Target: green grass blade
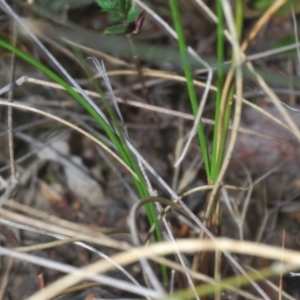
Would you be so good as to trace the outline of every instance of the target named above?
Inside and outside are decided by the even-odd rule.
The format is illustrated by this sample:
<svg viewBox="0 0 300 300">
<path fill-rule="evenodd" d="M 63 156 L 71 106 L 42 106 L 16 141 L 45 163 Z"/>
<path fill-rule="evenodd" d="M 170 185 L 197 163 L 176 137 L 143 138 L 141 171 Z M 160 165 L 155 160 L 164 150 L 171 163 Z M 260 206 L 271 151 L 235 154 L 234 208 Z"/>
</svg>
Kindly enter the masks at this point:
<svg viewBox="0 0 300 300">
<path fill-rule="evenodd" d="M 138 190 L 140 197 L 143 198 L 150 196 L 143 176 L 139 168 L 137 163 L 128 147 L 123 135 L 117 136 L 116 134 L 106 123 L 86 100 L 77 93 L 72 87 L 56 74 L 48 68 L 36 60 L 32 57 L 16 48 L 0 38 L 0 46 L 12 52 L 40 70 L 44 73 L 50 78 L 59 84 L 75 99 L 84 107 L 97 122 L 100 126 L 106 133 L 109 136 L 119 152 L 124 162 L 134 170 L 138 178 L 133 177 L 134 182 Z M 162 236 L 160 228 L 155 209 L 153 203 L 147 203 L 145 207 L 148 219 L 151 225 L 154 224 L 155 226 L 155 237 L 157 241 L 162 241 Z M 162 271 L 164 282 L 167 283 L 168 281 L 167 270 L 165 266 L 162 266 Z"/>
<path fill-rule="evenodd" d="M 224 80 L 224 69 L 223 65 L 224 61 L 224 32 L 223 34 L 224 28 L 223 11 L 222 7 L 221 0 L 217 0 L 217 15 L 218 19 L 217 28 L 217 91 L 216 96 L 215 115 L 214 119 L 215 123 L 214 128 L 213 143 L 211 169 L 211 176 L 213 183 L 217 177 L 219 172 L 218 163 L 220 151 L 222 151 L 218 146 L 220 145 L 218 141 L 222 138 L 219 134 L 219 130 L 220 122 L 224 121 L 220 119 L 220 114 L 222 93 Z"/>
<path fill-rule="evenodd" d="M 235 88 L 233 82 L 230 88 L 226 102 L 225 117 L 224 115 L 222 130 L 220 138 L 221 142 L 220 143 L 220 149 L 217 161 L 217 165 L 215 169 L 220 170 L 222 163 L 225 150 L 228 131 L 231 113 L 233 105 L 232 104 Z M 237 32 L 239 40 L 241 40 L 243 28 L 244 12 L 243 10 L 244 8 L 243 0 L 236 0 L 236 11 L 235 20 Z"/>
<path fill-rule="evenodd" d="M 249 272 L 247 277 L 244 275 L 240 275 L 227 278 L 221 281 L 215 284 L 205 284 L 196 287 L 197 294 L 201 297 L 207 297 L 215 294 L 216 288 L 216 284 L 218 285 L 218 289 L 222 291 L 230 291 L 233 287 L 238 288 L 246 287 L 251 284 L 249 278 L 256 282 L 260 282 L 278 275 L 278 272 L 273 267 L 267 267 L 253 272 Z M 184 300 L 195 299 L 194 291 L 191 288 L 174 293 L 172 297 L 168 297 L 160 298 L 160 300 L 166 300 L 179 299 Z"/>
<path fill-rule="evenodd" d="M 194 116 L 196 116 L 198 109 L 198 103 L 195 88 L 194 86 L 192 73 L 189 59 L 184 35 L 179 11 L 177 3 L 177 0 L 169 0 L 170 8 L 171 8 L 174 25 L 178 36 L 178 43 L 183 67 L 185 76 L 187 81 L 187 86 L 192 108 Z M 211 174 L 210 165 L 210 161 L 208 149 L 207 145 L 203 126 L 202 122 L 199 122 L 197 129 L 198 136 L 205 166 L 207 177 L 209 179 Z"/>
</svg>

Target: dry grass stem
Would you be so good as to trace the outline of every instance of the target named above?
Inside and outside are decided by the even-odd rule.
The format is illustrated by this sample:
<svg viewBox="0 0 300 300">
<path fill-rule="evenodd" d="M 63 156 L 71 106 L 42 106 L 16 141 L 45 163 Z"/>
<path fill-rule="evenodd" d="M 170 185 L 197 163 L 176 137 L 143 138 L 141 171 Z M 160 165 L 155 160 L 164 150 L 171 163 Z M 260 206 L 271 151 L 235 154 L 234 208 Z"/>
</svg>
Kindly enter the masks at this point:
<svg viewBox="0 0 300 300">
<path fill-rule="evenodd" d="M 195 120 L 194 116 L 191 114 L 185 113 L 156 106 L 143 103 L 140 103 L 136 101 L 126 100 L 116 97 L 116 99 L 119 103 L 152 111 L 188 120 Z M 267 111 L 261 108 L 255 104 L 243 98 L 242 100 L 244 104 L 258 111 L 265 116 L 287 130 L 292 133 L 292 129 L 280 120 Z M 23 76 L 15 82 L 20 86 L 26 82 L 62 90 L 64 89 L 60 85 L 46 81 L 33 78 L 27 76 Z M 262 134 L 258 132 L 243 128 L 239 128 L 238 132 L 251 135 L 255 135 L 259 137 L 280 143 L 296 146 L 293 142 Z M 153 71 L 146 75 L 168 79 L 185 82 L 185 78 L 181 76 L 171 74 L 167 74 L 164 72 L 158 72 L 157 76 Z M 113 74 L 117 75 L 120 71 L 121 74 L 133 75 L 137 73 L 135 71 L 127 70 L 117 71 Z M 93 91 L 85 90 L 86 94 L 92 97 L 100 98 L 99 94 Z M 214 121 L 206 118 L 202 118 L 202 122 L 205 124 L 214 125 Z M 202 82 L 194 80 L 194 84 L 200 86 L 205 86 Z M 0 89 L 0 95 L 8 90 L 8 86 Z M 211 91 L 216 91 L 216 86 L 211 86 Z M 113 72 L 107 72 L 109 76 Z M 228 129 L 232 129 L 231 125 Z"/>
<path fill-rule="evenodd" d="M 296 4 L 290 11 L 285 9 L 286 0 L 275 0 L 263 11 L 247 3 L 233 15 L 234 7 L 231 0 L 221 0 L 219 4 L 226 21 L 221 22 L 205 0 L 178 3 L 188 45 L 186 50 L 195 77 L 189 81 L 183 76 L 179 52 L 175 49 L 177 34 L 169 24 L 171 13 L 167 3 L 136 0 L 126 1 L 143 16 L 147 16 L 138 36 L 127 39 L 123 36 L 108 37 L 98 31 L 110 21 L 106 16 L 102 1 L 97 1 L 101 8 L 92 0 L 80 4 L 70 1 L 69 6 L 45 1 L 11 2 L 0 0 L 0 6 L 5 21 L 2 28 L 5 36 L 18 51 L 10 57 L 8 44 L 2 40 L 4 85 L 0 89 L 0 107 L 8 111 L 8 119 L 1 123 L 3 141 L 8 140 L 0 149 L 0 232 L 6 247 L 0 247 L 0 256 L 7 256 L 1 276 L 0 299 L 13 298 L 22 280 L 35 281 L 35 287 L 25 285 L 27 300 L 55 299 L 59 297 L 104 298 L 113 298 L 131 295 L 147 299 L 193 298 L 198 300 L 231 298 L 242 299 L 295 299 L 295 289 L 289 285 L 288 271 L 293 276 L 300 267 L 300 253 L 297 249 L 294 225 L 299 223 L 298 165 L 300 134 L 297 117 L 299 92 L 295 74 L 300 64 L 300 47 L 297 24 L 299 10 Z M 274 32 L 279 28 L 277 17 L 284 25 L 281 34 L 294 33 L 295 44 L 248 55 L 256 49 L 270 49 Z M 232 60 L 223 63 L 223 71 L 219 72 L 214 55 L 217 50 L 219 61 L 221 48 L 216 49 L 216 24 L 222 28 L 226 45 L 224 55 Z M 185 84 L 194 84 L 199 99 L 192 106 L 195 116 L 189 113 Z M 200 123 L 205 125 L 201 144 L 207 144 L 203 163 L 198 145 L 192 143 Z M 47 74 L 48 65 L 69 87 L 67 92 L 62 85 L 44 79 Z M 224 76 L 221 99 L 211 80 L 223 72 Z M 281 57 L 276 61 L 270 56 L 297 48 L 297 56 Z M 197 19 L 203 28 L 194 28 L 192 21 L 198 17 L 199 9 L 205 18 Z M 76 179 L 72 171 L 85 174 L 84 179 Z M 30 18 L 22 18 L 18 11 L 23 12 L 30 12 Z M 277 88 L 271 88 L 266 82 L 275 83 L 282 80 Z M 19 272 L 19 265 L 26 270 L 28 278 Z M 259 69 L 252 61 L 263 58 L 261 62 Z M 92 90 L 99 82 L 101 94 Z M 99 131 L 99 124 L 104 124 L 105 135 Z M 85 61 L 85 55 L 91 55 L 92 64 Z M 283 44 L 281 35 L 275 37 L 278 44 Z M 81 8 L 88 15 L 80 18 Z M 20 59 L 15 70 L 16 54 Z M 271 70 L 277 73 L 266 79 Z M 242 15 L 248 21 L 240 24 Z M 267 24 L 272 30 L 264 33 Z M 14 25 L 11 31 L 5 23 Z M 88 192 L 86 198 L 79 190 Z M 221 135 L 228 132 L 226 141 Z M 20 182 L 16 194 L 17 177 Z M 216 122 L 208 118 L 215 115 Z M 130 22 L 129 26 L 142 25 Z"/>
<path fill-rule="evenodd" d="M 221 239 L 209 240 L 190 239 L 186 240 L 176 240 L 177 248 L 184 253 L 193 253 L 199 250 L 202 251 L 213 251 L 217 249 L 222 249 L 222 251 L 226 251 L 248 255 L 253 255 L 275 260 L 280 261 L 282 256 L 283 262 L 300 267 L 300 255 L 298 251 L 289 250 L 285 250 L 283 257 L 282 254 L 282 249 L 278 247 L 243 241 L 236 241 L 228 239 Z M 121 265 L 129 264 L 134 262 L 141 258 L 150 258 L 157 255 L 176 253 L 173 242 L 163 242 L 158 244 L 152 244 L 147 247 L 143 247 L 137 248 L 112 256 L 113 261 Z M 81 274 L 70 274 L 58 280 L 47 287 L 46 287 L 44 291 L 48 297 L 52 297 L 61 291 L 79 282 L 84 278 L 85 278 L 84 273 L 102 273 L 112 269 L 112 265 L 104 261 L 100 261 L 83 268 Z M 279 263 L 274 263 L 272 269 L 278 274 L 282 271 Z M 28 300 L 40 300 L 41 293 L 39 292 L 29 298 Z"/>
<path fill-rule="evenodd" d="M 121 158 L 111 150 L 103 143 L 98 139 L 93 136 L 87 132 L 83 130 L 77 126 L 61 118 L 54 115 L 38 109 L 21 104 L 17 103 L 13 103 L 2 101 L 0 101 L 0 105 L 14 107 L 20 109 L 38 114 L 54 120 L 65 125 L 70 128 L 89 138 L 89 139 L 93 141 L 97 144 L 107 152 L 113 157 L 126 169 L 135 177 L 137 178 L 137 177 L 133 170 L 132 170 L 125 164 L 123 160 L 119 159 Z"/>
</svg>

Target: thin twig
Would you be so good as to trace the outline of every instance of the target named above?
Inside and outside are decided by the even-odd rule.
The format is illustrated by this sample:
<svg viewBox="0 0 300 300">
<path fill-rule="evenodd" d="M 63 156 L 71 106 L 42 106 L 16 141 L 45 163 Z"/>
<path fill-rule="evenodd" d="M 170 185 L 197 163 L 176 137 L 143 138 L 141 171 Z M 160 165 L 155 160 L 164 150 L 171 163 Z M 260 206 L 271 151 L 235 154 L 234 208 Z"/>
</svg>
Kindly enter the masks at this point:
<svg viewBox="0 0 300 300">
<path fill-rule="evenodd" d="M 16 176 L 15 160 L 14 155 L 14 149 L 13 126 L 13 106 L 8 106 L 7 118 L 8 130 L 8 146 L 9 152 L 10 166 L 11 178 L 10 183 L 4 194 L 0 198 L 0 208 L 3 203 L 3 200 L 11 197 L 13 194 L 18 184 Z M 13 92 L 15 81 L 15 71 L 16 57 L 14 53 L 12 53 L 11 60 L 10 81 L 8 95 L 8 102 L 13 103 Z M 16 46 L 17 36 L 17 26 L 15 21 L 13 19 L 12 24 L 12 44 Z"/>
<path fill-rule="evenodd" d="M 16 180 L 16 174 L 14 156 L 14 150 L 13 129 L 13 109 L 10 105 L 8 108 L 8 134 L 9 154 L 10 158 L 11 174 L 11 178 L 12 182 Z M 10 82 L 10 87 L 8 95 L 8 100 L 9 102 L 13 102 L 13 90 L 14 88 L 15 74 L 16 58 L 15 53 L 12 53 L 11 61 Z M 12 20 L 12 26 L 13 30 L 12 37 L 12 43 L 15 47 L 17 38 L 16 22 Z"/>
<path fill-rule="evenodd" d="M 129 35 L 128 33 L 127 38 L 128 39 L 133 55 L 133 57 L 137 72 L 140 83 L 142 87 L 142 92 L 145 100 L 148 104 L 152 103 L 150 101 L 149 93 L 147 87 L 146 87 L 144 78 L 143 71 L 142 67 L 138 58 L 138 55 L 136 50 L 130 33 Z"/>
</svg>

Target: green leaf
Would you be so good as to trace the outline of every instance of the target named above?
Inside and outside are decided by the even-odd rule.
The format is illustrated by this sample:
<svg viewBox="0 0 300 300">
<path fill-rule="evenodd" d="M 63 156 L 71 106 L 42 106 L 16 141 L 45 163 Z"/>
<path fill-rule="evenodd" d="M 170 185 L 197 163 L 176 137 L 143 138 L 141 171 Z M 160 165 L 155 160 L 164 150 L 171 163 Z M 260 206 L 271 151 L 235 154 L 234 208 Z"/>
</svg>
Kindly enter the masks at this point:
<svg viewBox="0 0 300 300">
<path fill-rule="evenodd" d="M 132 0 L 95 0 L 97 4 L 101 7 L 102 11 L 110 13 L 110 21 L 116 23 L 120 23 L 108 28 L 103 32 L 106 34 L 118 34 L 127 33 L 128 26 L 135 23 L 141 15 L 142 11 L 136 7 Z M 143 18 L 140 23 L 140 25 L 142 24 Z"/>
<path fill-rule="evenodd" d="M 132 0 L 127 0 L 123 1 L 123 10 L 126 14 L 126 16 L 133 5 L 134 7 L 134 3 L 132 3 Z"/>
<path fill-rule="evenodd" d="M 120 0 L 96 0 L 96 2 L 102 9 L 102 11 L 112 12 L 113 11 L 118 11 L 120 8 Z"/>
<path fill-rule="evenodd" d="M 123 20 L 122 15 L 121 15 L 117 12 L 113 13 L 112 12 L 109 16 L 109 22 L 114 23 L 123 23 Z"/>
<path fill-rule="evenodd" d="M 138 18 L 141 13 L 141 10 L 135 7 L 135 5 L 132 5 L 127 15 L 127 21 L 128 23 L 135 22 Z"/>
<path fill-rule="evenodd" d="M 118 34 L 122 34 L 126 32 L 127 28 L 127 26 L 123 24 L 118 24 L 113 26 L 112 26 L 106 29 L 105 28 L 104 34 L 111 34 L 113 35 Z"/>
</svg>

